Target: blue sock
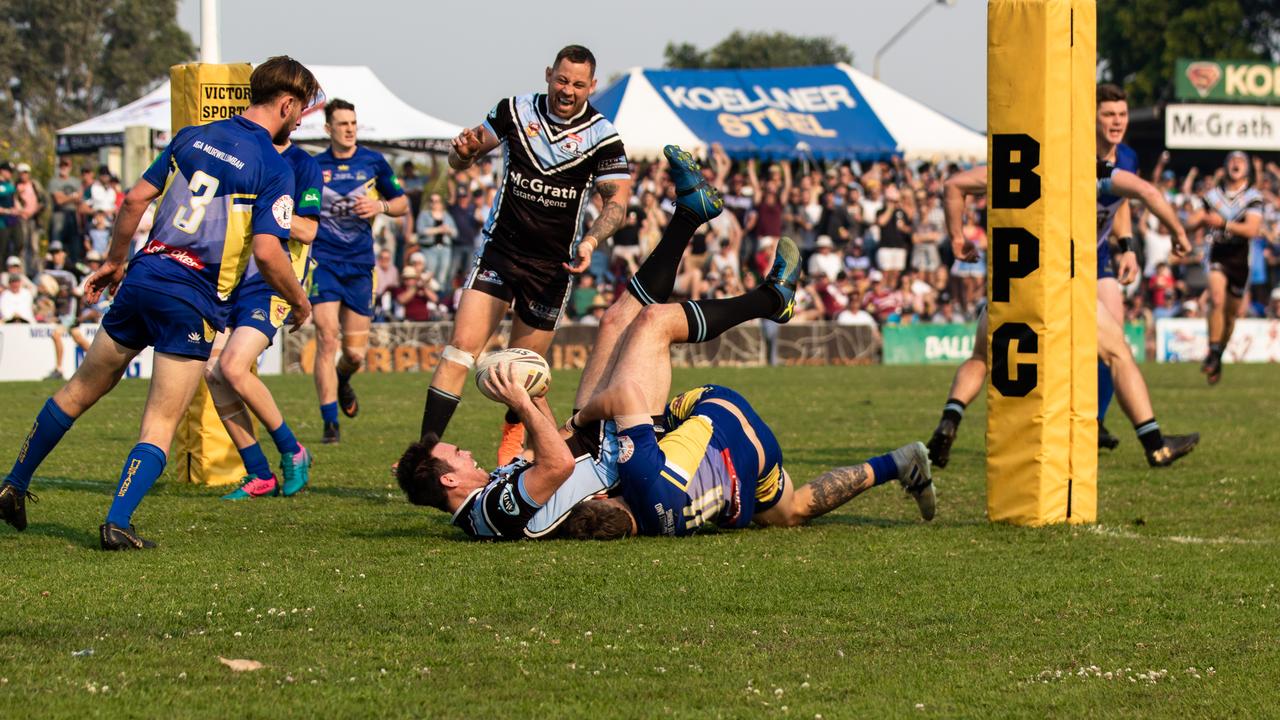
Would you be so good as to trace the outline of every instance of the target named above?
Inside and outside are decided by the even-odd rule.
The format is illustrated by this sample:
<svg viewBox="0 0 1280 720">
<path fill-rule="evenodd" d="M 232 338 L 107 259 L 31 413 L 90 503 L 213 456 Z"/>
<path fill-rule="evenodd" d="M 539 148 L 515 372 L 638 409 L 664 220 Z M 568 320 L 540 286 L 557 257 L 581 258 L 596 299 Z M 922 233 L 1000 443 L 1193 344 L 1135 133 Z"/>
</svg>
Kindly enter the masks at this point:
<svg viewBox="0 0 1280 720">
<path fill-rule="evenodd" d="M 50 397 L 39 413 L 20 450 L 13 467 L 4 481 L 24 492 L 28 489 L 34 472 L 72 426 L 74 419 L 61 410 Z"/>
<path fill-rule="evenodd" d="M 890 453 L 871 458 L 866 462 L 872 466 L 874 474 L 873 486 L 879 485 L 892 480 L 898 479 L 899 475 L 899 470 Z"/>
<path fill-rule="evenodd" d="M 322 404 L 320 408 L 323 422 L 328 423 L 338 423 L 338 407 L 337 402 L 332 402 L 334 403 Z"/>
<path fill-rule="evenodd" d="M 248 474 L 261 479 L 270 479 L 273 475 L 269 463 L 259 444 L 255 443 L 238 451 Z"/>
<path fill-rule="evenodd" d="M 278 428 L 268 431 L 273 440 L 277 451 L 286 456 L 290 456 L 295 454 L 300 451 L 300 447 L 293 433 L 286 423 L 282 422 Z"/>
<path fill-rule="evenodd" d="M 167 461 L 165 453 L 158 447 L 148 443 L 138 443 L 131 451 L 125 462 L 118 488 L 106 517 L 107 522 L 123 527 L 128 527 L 131 523 L 131 517 L 143 498 L 164 470 Z"/>
<path fill-rule="evenodd" d="M 1112 375 L 1110 369 L 1104 363 L 1098 362 L 1098 419 L 1100 423 L 1105 417 L 1114 394 L 1114 384 Z"/>
</svg>

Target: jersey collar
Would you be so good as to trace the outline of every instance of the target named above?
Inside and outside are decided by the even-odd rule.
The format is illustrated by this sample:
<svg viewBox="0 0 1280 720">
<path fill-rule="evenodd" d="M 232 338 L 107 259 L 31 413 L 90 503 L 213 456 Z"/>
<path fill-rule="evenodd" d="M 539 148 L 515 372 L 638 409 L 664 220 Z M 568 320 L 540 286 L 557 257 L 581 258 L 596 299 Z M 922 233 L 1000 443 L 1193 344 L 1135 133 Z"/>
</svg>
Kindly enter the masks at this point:
<svg viewBox="0 0 1280 720">
<path fill-rule="evenodd" d="M 570 118 L 563 119 L 551 111 L 549 104 L 549 95 L 545 94 L 541 94 L 542 99 L 540 109 L 545 119 L 558 125 L 569 125 L 579 120 L 585 116 L 590 106 L 590 102 L 584 103 L 582 110 Z"/>
<path fill-rule="evenodd" d="M 485 488 L 481 487 L 476 489 L 465 498 L 458 508 L 452 515 L 451 523 L 454 525 L 458 525 L 458 519 L 467 508 L 469 508 L 472 502 L 476 497 Z"/>
</svg>

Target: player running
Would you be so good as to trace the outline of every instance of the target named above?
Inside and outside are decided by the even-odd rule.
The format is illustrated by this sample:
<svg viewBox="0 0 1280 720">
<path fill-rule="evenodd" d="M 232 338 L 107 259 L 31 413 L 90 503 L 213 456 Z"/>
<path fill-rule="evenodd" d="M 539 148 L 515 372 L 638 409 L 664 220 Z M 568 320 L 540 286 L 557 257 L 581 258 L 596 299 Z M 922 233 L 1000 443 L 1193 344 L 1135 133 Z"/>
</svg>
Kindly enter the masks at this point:
<svg viewBox="0 0 1280 720">
<path fill-rule="evenodd" d="M 1221 182 L 1206 193 L 1202 199 L 1202 205 L 1188 220 L 1189 229 L 1206 228 L 1210 244 L 1209 303 L 1208 327 L 1209 349 L 1201 368 L 1211 386 L 1216 384 L 1222 376 L 1222 355 L 1231 337 L 1248 284 L 1250 241 L 1261 233 L 1264 201 L 1262 194 L 1252 185 L 1252 171 L 1248 155 L 1240 150 L 1229 153 L 1225 162 L 1225 174 Z"/>
<path fill-rule="evenodd" d="M 323 424 L 323 443 L 340 443 L 338 411 L 353 419 L 360 408 L 349 378 L 363 365 L 374 304 L 374 242 L 371 223 L 379 213 L 399 218 L 409 212 L 409 203 L 391 167 L 380 153 L 357 145 L 357 119 L 354 104 L 336 98 L 325 105 L 326 130 L 332 142 L 329 148 L 314 157 L 321 169 L 323 184 L 321 215 L 312 251 L 316 261 L 310 300 L 314 304 L 317 343 L 314 376 Z M 341 358 L 335 363 L 341 330 Z"/>
<path fill-rule="evenodd" d="M 283 493 L 288 498 L 307 486 L 312 458 L 308 450 L 300 444 L 287 424 L 269 389 L 253 371 L 258 358 L 273 342 L 277 332 L 287 319 L 290 304 L 270 287 L 251 258 L 243 280 L 234 293 L 227 331 L 220 333 L 214 344 L 205 376 L 217 412 L 240 455 L 247 474 L 239 488 L 223 497 L 235 500 Z M 294 276 L 305 286 L 307 281 L 310 245 L 315 237 L 320 213 L 322 178 L 318 163 L 305 150 L 287 142 L 276 146 L 293 171 L 295 208 L 288 241 L 282 245 L 290 260 Z M 283 482 L 278 481 L 257 441 L 247 411 L 252 411 L 267 430 L 281 456 L 280 466 Z"/>
<path fill-rule="evenodd" d="M 147 346 L 155 347 L 154 370 L 142 419 L 139 443 L 130 451 L 99 538 L 102 549 L 124 550 L 156 547 L 137 533 L 130 520 L 140 501 L 163 471 L 175 429 L 191 401 L 218 331 L 223 329 L 231 309 L 230 299 L 252 255 L 267 282 L 291 304 L 295 326 L 309 318 L 312 308 L 280 245 L 289 237 L 293 207 L 293 172 L 272 143 L 284 144 L 320 88 L 313 75 L 299 62 L 281 55 L 258 66 L 250 76 L 251 105 L 241 116 L 180 130 L 126 197 L 115 224 L 106 262 L 86 283 L 85 302 L 94 303 L 104 291 L 119 287 L 92 345 L 72 379 L 44 404 L 0 490 L 0 517 L 20 531 L 27 526 L 25 507 L 32 475 L 77 419 L 118 382 L 133 358 Z M 126 253 L 143 212 L 163 193 L 147 243 L 132 259 L 125 275 Z"/>
<path fill-rule="evenodd" d="M 1139 268 L 1133 246 L 1131 209 L 1127 198 L 1100 191 L 1097 198 L 1098 226 L 1097 259 L 1097 296 L 1099 302 L 1122 327 L 1125 320 L 1122 285 L 1127 285 L 1139 278 Z M 1121 170 L 1137 174 L 1139 169 L 1138 154 L 1123 142 L 1129 120 L 1127 96 L 1119 86 L 1108 83 L 1098 84 L 1096 91 L 1096 116 L 1095 129 L 1097 158 Z M 1098 445 L 1113 451 L 1118 445 L 1120 440 L 1106 429 L 1104 421 L 1115 390 L 1110 369 L 1100 360 L 1098 366 Z M 1113 266 L 1110 240 L 1115 237 L 1119 253 Z"/>
<path fill-rule="evenodd" d="M 1155 419 L 1146 383 L 1125 339 L 1122 326 L 1099 300 L 1097 314 L 1099 359 L 1109 368 L 1123 410 L 1132 422 L 1149 464 L 1153 466 L 1167 466 L 1192 451 L 1198 442 L 1199 434 L 1163 435 Z M 979 319 L 972 356 L 956 372 L 941 419 L 928 444 L 930 458 L 937 467 L 945 468 L 965 409 L 983 387 L 987 373 L 987 351 L 988 317 L 984 306 Z M 1191 250 L 1185 231 L 1159 190 L 1132 173 L 1115 168 L 1108 163 L 1099 160 L 1097 192 L 1139 199 L 1173 232 L 1173 255 L 1182 257 Z M 985 194 L 987 186 L 987 168 L 983 166 L 953 175 L 944 184 L 944 213 L 956 256 L 966 260 L 976 256 L 975 247 L 963 239 L 960 229 L 966 195 Z"/>
<path fill-rule="evenodd" d="M 455 170 L 465 169 L 501 144 L 506 165 L 499 193 L 483 229 L 484 243 L 464 286 L 450 340 L 435 368 L 425 403 L 420 434 L 442 436 L 459 402 L 469 372 L 510 306 L 515 308 L 508 345 L 546 354 L 568 298 L 572 274 L 586 270 L 596 245 L 612 236 L 623 223 L 632 185 L 625 150 L 614 126 L 587 102 L 596 85 L 594 55 L 586 47 L 571 45 L 562 49 L 546 72 L 547 91 L 499 100 L 479 127 L 465 129 L 453 142 L 448 161 Z M 498 457 L 502 463 L 519 452 L 524 432 L 513 411 L 507 414 Z M 604 202 L 599 216 L 582 235 L 582 217 L 594 190 Z"/>
</svg>

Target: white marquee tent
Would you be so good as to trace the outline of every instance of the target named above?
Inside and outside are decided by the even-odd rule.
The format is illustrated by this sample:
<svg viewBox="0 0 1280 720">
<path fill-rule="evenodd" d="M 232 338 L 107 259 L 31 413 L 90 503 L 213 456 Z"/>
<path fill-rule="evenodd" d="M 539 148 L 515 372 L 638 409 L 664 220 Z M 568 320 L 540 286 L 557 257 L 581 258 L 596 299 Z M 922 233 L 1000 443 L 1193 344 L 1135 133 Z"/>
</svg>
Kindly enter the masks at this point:
<svg viewBox="0 0 1280 720">
<path fill-rule="evenodd" d="M 355 104 L 359 121 L 359 137 L 362 142 L 420 150 L 447 149 L 448 141 L 461 131 L 461 127 L 427 114 L 407 104 L 382 83 L 370 68 L 362 66 L 316 66 L 309 66 L 329 99 L 342 98 Z M 88 152 L 105 146 L 122 145 L 125 127 L 144 126 L 152 128 L 159 145 L 166 144 L 170 128 L 170 88 L 167 82 L 133 102 L 98 117 L 58 130 L 58 153 Z M 323 112 L 317 108 L 304 117 L 301 125 L 291 137 L 298 142 L 325 141 Z"/>
</svg>

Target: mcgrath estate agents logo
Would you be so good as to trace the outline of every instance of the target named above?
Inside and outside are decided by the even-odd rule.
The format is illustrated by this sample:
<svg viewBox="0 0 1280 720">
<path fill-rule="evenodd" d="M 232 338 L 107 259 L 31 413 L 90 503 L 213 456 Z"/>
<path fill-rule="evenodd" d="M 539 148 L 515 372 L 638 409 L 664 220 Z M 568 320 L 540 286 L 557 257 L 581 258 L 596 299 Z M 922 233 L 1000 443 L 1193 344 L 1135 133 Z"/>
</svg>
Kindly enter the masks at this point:
<svg viewBox="0 0 1280 720">
<path fill-rule="evenodd" d="M 1202 100 L 1262 104 L 1280 104 L 1280 64 L 1253 61 L 1201 60 L 1182 59 L 1177 61 L 1175 76 L 1176 97 L 1181 100 Z"/>
</svg>

